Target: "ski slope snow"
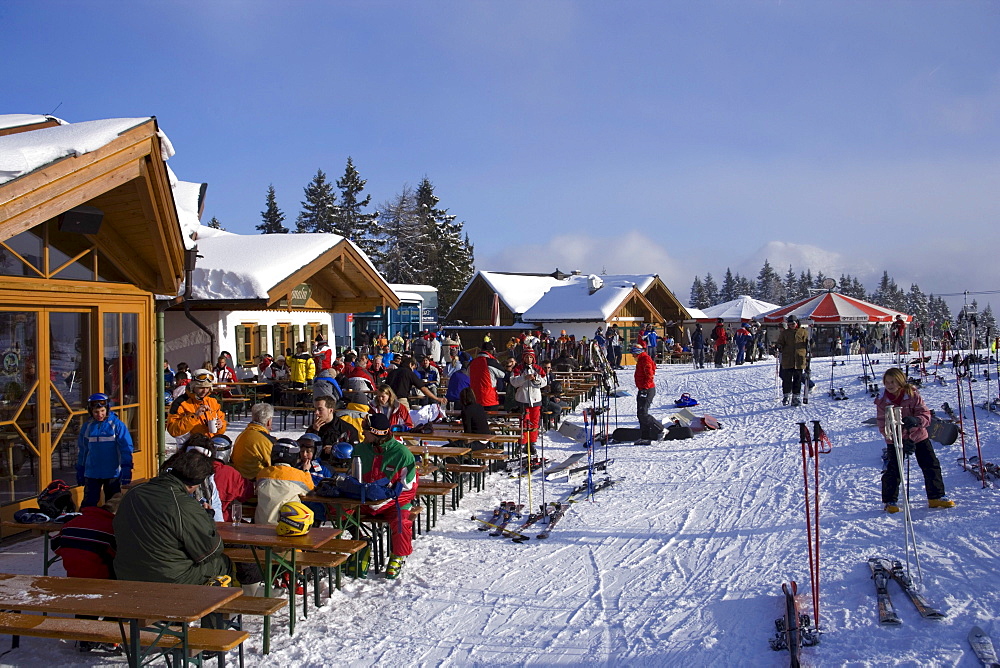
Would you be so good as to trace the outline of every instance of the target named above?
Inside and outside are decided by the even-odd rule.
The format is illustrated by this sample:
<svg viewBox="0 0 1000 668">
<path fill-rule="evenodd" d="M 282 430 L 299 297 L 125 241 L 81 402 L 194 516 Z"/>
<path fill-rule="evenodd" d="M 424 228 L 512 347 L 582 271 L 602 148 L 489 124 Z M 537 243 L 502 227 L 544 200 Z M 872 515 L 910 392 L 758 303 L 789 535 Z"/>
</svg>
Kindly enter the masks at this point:
<svg viewBox="0 0 1000 668">
<path fill-rule="evenodd" d="M 833 442 L 832 452 L 821 456 L 821 643 L 801 650 L 804 666 L 979 666 L 965 639 L 974 624 L 1000 638 L 998 577 L 1000 534 L 996 489 L 988 489 L 956 463 L 962 445 L 936 446 L 953 510 L 928 509 L 919 468 L 913 463 L 910 490 L 925 595 L 948 616 L 940 621 L 922 619 L 894 583 L 889 587 L 903 624 L 893 628 L 879 627 L 867 558 L 877 554 L 904 560 L 903 516 L 883 513 L 879 490 L 882 439 L 875 428 L 861 423 L 875 414 L 857 358 L 836 366 L 820 357 L 813 361 L 815 388 L 808 406 L 780 407 L 773 360 L 720 369 L 673 365 L 658 368 L 653 415 L 665 420 L 683 391 L 701 402 L 692 411 L 717 416 L 723 428 L 686 441 L 610 445 L 606 454 L 615 459 L 609 473 L 620 481 L 592 498 L 575 503 L 549 538 L 518 544 L 477 531 L 470 514 L 486 520 L 499 502 L 512 499 L 528 504 L 528 480 L 492 474 L 483 492 L 467 494 L 457 512 L 448 511 L 433 530 L 418 539 L 400 580 L 346 580 L 343 589 L 298 625 L 295 638 L 276 632 L 270 656 L 260 657 L 260 623 L 252 622 L 247 661 L 252 666 L 743 666 L 787 666 L 789 653 L 772 651 L 767 644 L 782 609 L 781 582 L 797 579 L 803 612 L 812 613 L 806 542 L 802 468 L 797 421 L 820 420 Z M 20 648 L 0 659 L 6 665 L 111 665 L 108 659 L 76 654 L 70 645 L 25 637 Z M 7 546 L 0 555 L 3 572 L 40 573 L 40 539 Z M 978 408 L 977 419 L 985 457 L 997 462 L 998 415 Z M 558 462 L 581 447 L 553 430 L 544 436 L 545 456 Z M 536 474 L 531 483 L 531 503 L 557 500 L 571 487 L 565 483 L 545 483 Z M 637 426 L 633 395 L 612 401 L 612 426 Z M 921 391 L 931 409 L 957 400 L 954 380 L 947 385 L 929 384 Z M 973 385 L 980 407 L 987 398 L 983 376 Z M 826 394 L 830 386 L 844 388 L 850 400 L 834 400 Z M 624 388 L 634 393 L 631 369 L 618 373 Z M 884 354 L 875 369 L 879 377 L 891 360 Z M 582 423 L 579 411 L 567 419 Z"/>
</svg>

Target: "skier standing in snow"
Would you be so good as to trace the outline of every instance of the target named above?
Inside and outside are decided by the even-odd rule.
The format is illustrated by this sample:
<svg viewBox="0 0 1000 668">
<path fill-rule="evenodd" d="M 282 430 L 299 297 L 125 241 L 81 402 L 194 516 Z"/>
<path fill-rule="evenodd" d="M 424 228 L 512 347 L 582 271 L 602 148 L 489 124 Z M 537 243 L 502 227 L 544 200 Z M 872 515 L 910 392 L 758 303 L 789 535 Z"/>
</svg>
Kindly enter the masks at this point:
<svg viewBox="0 0 1000 668">
<path fill-rule="evenodd" d="M 525 348 L 522 354 L 522 363 L 512 370 L 509 383 L 512 388 L 516 388 L 516 400 L 521 405 L 523 417 L 521 445 L 528 445 L 531 449 L 529 454 L 533 454 L 537 440 L 543 399 L 541 390 L 547 383 L 545 371 L 536 364 L 536 358 L 533 350 Z M 513 391 L 509 388 L 508 393 Z"/>
<path fill-rule="evenodd" d="M 636 445 L 649 445 L 654 440 L 659 440 L 663 430 L 662 425 L 648 412 L 655 394 L 654 378 L 656 370 L 656 364 L 645 350 L 637 344 L 632 351 L 636 358 L 636 366 L 634 377 L 637 389 L 636 407 L 638 420 L 640 425 L 640 440 L 636 441 Z"/>
<path fill-rule="evenodd" d="M 888 458 L 887 467 L 882 474 L 882 499 L 886 513 L 895 513 L 899 511 L 897 502 L 900 479 L 896 450 L 886 430 L 885 419 L 885 409 L 889 406 L 900 406 L 902 415 L 904 457 L 914 452 L 918 464 L 923 472 L 929 508 L 950 508 L 955 506 L 954 502 L 946 498 L 941 469 L 926 428 L 931 422 L 930 412 L 915 386 L 908 383 L 906 376 L 901 369 L 894 367 L 886 370 L 883 376 L 883 391 L 874 401 L 877 411 L 877 423 L 880 431 L 886 440 Z"/>
<path fill-rule="evenodd" d="M 800 406 L 801 400 L 802 384 L 804 380 L 804 373 L 808 363 L 808 329 L 800 327 L 799 319 L 793 315 L 788 315 L 785 329 L 781 331 L 776 345 L 780 349 L 781 359 L 780 363 L 781 367 L 780 375 L 782 381 L 783 405 Z"/>
<path fill-rule="evenodd" d="M 694 357 L 694 362 L 697 368 L 704 368 L 705 346 L 705 337 L 701 323 L 697 323 L 694 331 L 691 336 L 691 341 Z"/>
<path fill-rule="evenodd" d="M 728 341 L 728 336 L 722 318 L 718 318 L 717 323 L 713 330 L 711 335 L 715 349 L 714 363 L 716 368 L 723 368 L 723 363 L 725 348 Z"/>
<path fill-rule="evenodd" d="M 748 328 L 747 324 L 742 322 L 734 337 L 735 344 L 737 348 L 736 365 L 742 365 L 745 360 L 747 347 L 752 340 L 752 336 Z"/>
</svg>

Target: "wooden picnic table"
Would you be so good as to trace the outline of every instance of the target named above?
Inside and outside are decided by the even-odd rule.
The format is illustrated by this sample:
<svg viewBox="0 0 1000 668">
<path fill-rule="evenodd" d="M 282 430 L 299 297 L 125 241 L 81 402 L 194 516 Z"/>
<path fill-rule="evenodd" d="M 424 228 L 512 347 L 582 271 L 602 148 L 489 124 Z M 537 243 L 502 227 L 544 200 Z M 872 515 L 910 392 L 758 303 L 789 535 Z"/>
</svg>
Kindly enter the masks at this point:
<svg viewBox="0 0 1000 668">
<path fill-rule="evenodd" d="M 242 590 L 238 588 L 100 579 L 0 574 L 0 610 L 39 612 L 49 614 L 68 614 L 118 618 L 129 625 L 129 637 L 122 640 L 127 647 L 128 665 L 135 667 L 142 665 L 144 658 L 140 641 L 142 630 L 170 637 L 179 637 L 185 665 L 188 661 L 188 625 L 210 614 L 220 607 L 242 595 Z M 155 645 L 146 652 L 155 651 Z M 167 627 L 171 623 L 181 626 Z"/>
<path fill-rule="evenodd" d="M 50 534 L 60 532 L 65 524 L 52 522 L 29 524 L 10 521 L 2 521 L 0 525 L 5 528 L 10 528 L 15 530 L 2 533 L 8 535 L 25 531 L 30 531 L 41 534 L 43 538 L 43 575 L 48 575 L 49 568 L 54 563 L 60 560 L 60 557 L 51 553 L 51 539 Z"/>
<path fill-rule="evenodd" d="M 294 635 L 296 618 L 295 593 L 295 585 L 297 577 L 296 555 L 298 550 L 308 551 L 315 550 L 341 534 L 341 529 L 326 527 L 314 527 L 307 534 L 300 536 L 278 536 L 275 525 L 220 522 L 215 522 L 216 529 L 226 545 L 245 545 L 251 548 L 264 577 L 264 597 L 270 597 L 274 581 L 285 573 L 289 574 L 290 584 L 288 589 L 289 605 L 289 627 L 290 635 Z M 264 616 L 263 654 L 269 653 L 270 645 L 270 616 Z M 259 550 L 264 550 L 263 559 L 259 554 Z"/>
</svg>

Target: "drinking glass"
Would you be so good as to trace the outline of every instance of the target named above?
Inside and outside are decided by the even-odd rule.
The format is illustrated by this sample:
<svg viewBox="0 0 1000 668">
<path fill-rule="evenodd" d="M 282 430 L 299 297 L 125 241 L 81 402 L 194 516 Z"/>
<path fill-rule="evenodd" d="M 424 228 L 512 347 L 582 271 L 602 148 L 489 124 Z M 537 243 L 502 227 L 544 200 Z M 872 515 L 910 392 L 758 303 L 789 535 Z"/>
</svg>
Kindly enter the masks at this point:
<svg viewBox="0 0 1000 668">
<path fill-rule="evenodd" d="M 238 499 L 231 502 L 229 510 L 230 510 L 231 520 L 233 526 L 239 526 L 242 521 L 242 504 Z"/>
</svg>

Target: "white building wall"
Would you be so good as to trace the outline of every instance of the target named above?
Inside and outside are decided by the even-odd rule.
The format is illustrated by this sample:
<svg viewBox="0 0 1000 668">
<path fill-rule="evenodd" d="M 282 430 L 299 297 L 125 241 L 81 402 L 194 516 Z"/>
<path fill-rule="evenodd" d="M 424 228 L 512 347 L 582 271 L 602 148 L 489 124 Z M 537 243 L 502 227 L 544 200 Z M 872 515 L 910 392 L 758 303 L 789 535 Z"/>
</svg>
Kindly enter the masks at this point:
<svg viewBox="0 0 1000 668">
<path fill-rule="evenodd" d="M 300 326 L 300 332 L 308 323 L 320 323 L 328 326 L 330 338 L 336 341 L 336 336 L 344 336 L 344 315 L 319 312 L 283 311 L 192 311 L 192 315 L 216 334 L 215 356 L 224 351 L 236 356 L 236 327 L 245 323 L 268 326 L 268 335 L 262 353 L 281 354 L 272 349 L 271 327 L 280 323 L 287 323 Z M 183 311 L 167 311 L 165 315 L 165 356 L 173 368 L 179 362 L 187 362 L 192 369 L 199 368 L 208 358 L 208 336 L 186 317 Z M 339 330 L 335 323 L 339 319 L 342 323 Z"/>
</svg>

